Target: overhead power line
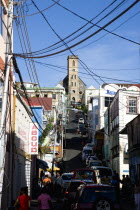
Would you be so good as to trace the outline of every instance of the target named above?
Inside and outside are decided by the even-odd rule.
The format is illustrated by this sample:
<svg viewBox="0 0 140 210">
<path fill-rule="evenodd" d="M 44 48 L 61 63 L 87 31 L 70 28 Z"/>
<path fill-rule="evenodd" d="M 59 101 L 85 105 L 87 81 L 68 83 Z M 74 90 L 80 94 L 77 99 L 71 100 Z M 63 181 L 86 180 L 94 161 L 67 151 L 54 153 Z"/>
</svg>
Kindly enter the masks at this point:
<svg viewBox="0 0 140 210">
<path fill-rule="evenodd" d="M 105 28 L 111 24 L 115 21 L 122 16 L 132 8 L 138 3 L 139 3 L 140 0 L 137 0 L 133 3 L 122 12 L 110 21 L 107 23 L 102 27 L 90 35 L 80 41 L 75 44 L 71 45 L 71 46 L 56 52 L 50 54 L 39 56 L 28 56 L 25 54 L 19 54 L 15 53 L 15 56 L 26 58 L 42 58 L 52 56 L 66 51 L 72 48 L 73 48 L 78 45 L 82 43 L 95 35 L 101 31 L 104 30 L 104 28 L 107 32 L 109 31 L 105 29 Z M 140 45 L 140 43 L 135 42 L 131 40 L 131 42 L 136 43 L 134 44 Z M 127 41 L 129 40 L 127 39 L 126 39 Z"/>
<path fill-rule="evenodd" d="M 91 78 L 92 76 L 94 80 L 99 84 L 99 83 L 95 78 L 95 76 L 99 78 L 103 81 L 103 79 L 101 79 L 105 77 L 102 77 L 92 72 L 84 62 L 80 59 L 79 58 L 80 63 L 88 73 L 89 76 L 90 74 Z M 62 40 L 62 38 L 58 35 L 54 29 L 50 24 L 44 15 L 41 13 L 43 17 L 52 30 L 59 39 Z M 32 1 L 33 3 L 38 10 L 39 10 L 39 9 L 36 4 L 35 4 L 33 0 Z M 68 50 L 75 56 L 71 49 Z M 67 43 L 66 43 L 63 41 L 66 47 L 68 46 Z M 107 78 L 105 79 L 109 79 L 111 78 Z M 119 80 L 117 81 L 121 81 L 123 80 Z"/>
<path fill-rule="evenodd" d="M 25 96 L 26 99 L 30 107 L 32 106 L 26 92 L 26 89 L 23 82 L 22 76 L 18 67 L 15 57 L 13 56 L 12 58 L 14 67 L 16 72 L 19 76 L 20 81 L 22 85 Z M 35 119 L 42 131 L 43 131 L 42 127 L 39 122 L 32 109 L 31 110 L 33 115 Z"/>
<path fill-rule="evenodd" d="M 22 16 L 18 15 L 18 16 L 16 14 L 16 17 L 22 17 L 22 18 L 25 17 L 33 16 L 39 14 L 41 12 L 36 12 L 36 13 L 25 15 L 20 15 Z M 46 8 L 40 11 L 43 12 L 49 9 L 55 5 L 60 1 L 62 0 L 58 0 L 58 1 Z"/>
<path fill-rule="evenodd" d="M 72 36 L 84 28 L 89 24 L 92 23 L 93 20 L 95 19 L 105 11 L 117 1 L 118 0 L 115 0 L 111 3 L 97 15 L 94 17 L 89 21 L 87 19 L 87 23 L 83 25 L 83 26 L 79 28 L 75 31 L 63 39 L 63 42 L 64 41 Z M 62 41 L 59 41 L 47 47 L 37 51 L 31 52 L 34 54 L 38 53 L 36 52 L 41 52 L 54 46 L 62 42 Z M 71 40 L 69 42 L 77 38 L 78 37 L 74 38 Z M 98 23 L 102 20 L 100 20 L 96 23 Z M 94 26 L 90 27 L 89 29 L 93 27 Z M 108 16 L 110 13 L 112 12 L 108 13 Z M 125 0 L 124 0 L 122 1 L 127 1 Z M 87 31 L 86 29 L 85 33 Z"/>
<path fill-rule="evenodd" d="M 116 78 L 106 77 L 95 74 L 97 75 L 94 74 L 96 73 L 93 73 L 95 77 L 104 78 L 110 80 L 120 81 L 125 82 L 129 82 L 130 84 L 130 82 L 134 84 L 135 82 L 135 84 L 139 84 L 139 82 L 128 80 L 124 80 Z M 59 69 L 67 70 L 68 69 L 59 66 L 46 64 L 45 63 L 34 61 L 37 63 L 44 66 L 49 66 L 49 68 L 54 70 L 58 72 L 65 73 L 66 73 L 66 72 L 59 70 L 55 69 L 54 67 L 58 68 Z M 79 72 L 79 74 L 83 74 L 86 75 L 91 76 L 89 73 Z M 87 78 L 85 79 L 90 79 L 88 78 Z"/>
<path fill-rule="evenodd" d="M 31 53 L 31 46 L 29 37 L 26 23 L 25 18 L 23 18 L 22 23 L 23 24 L 17 24 L 17 20 L 16 23 L 17 28 L 20 41 L 22 49 L 23 53 L 24 51 L 23 44 L 27 52 L 27 48 Z M 34 61 L 34 59 L 28 59 L 29 63 L 29 68 L 28 65 L 26 58 L 25 61 L 28 72 L 30 79 L 32 82 L 37 83 L 39 87 L 38 86 L 38 90 L 40 91 L 41 95 L 42 93 L 38 77 L 36 67 Z M 42 97 L 38 97 L 38 100 L 39 104 L 44 105 L 45 108 L 45 104 L 43 100 L 42 101 Z M 22 6 L 20 9 L 21 14 L 24 14 L 24 10 Z M 22 42 L 19 31 L 18 27 L 19 29 L 20 27 L 22 38 L 23 38 L 23 42 Z M 47 103 L 46 103 L 50 109 L 51 109 L 50 105 Z M 33 80 L 35 81 L 32 81 L 32 78 L 33 76 Z M 22 27 L 23 25 L 23 29 L 22 31 Z M 31 72 L 32 74 L 32 77 L 31 76 Z M 39 102 L 41 101 L 42 103 Z M 24 37 L 23 35 L 24 33 Z M 30 67 L 30 71 L 29 69 Z"/>
</svg>

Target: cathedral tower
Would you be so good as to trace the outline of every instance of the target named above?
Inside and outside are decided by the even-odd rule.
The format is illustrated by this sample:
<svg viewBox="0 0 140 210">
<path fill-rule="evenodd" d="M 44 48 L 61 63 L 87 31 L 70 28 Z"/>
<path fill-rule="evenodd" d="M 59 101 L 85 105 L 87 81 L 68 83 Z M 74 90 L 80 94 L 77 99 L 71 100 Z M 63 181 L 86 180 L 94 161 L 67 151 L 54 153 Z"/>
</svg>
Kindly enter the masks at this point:
<svg viewBox="0 0 140 210">
<path fill-rule="evenodd" d="M 79 102 L 79 84 L 78 69 L 78 56 L 75 56 L 71 55 L 73 56 L 68 56 L 67 60 L 68 64 L 67 63 L 68 69 L 68 89 L 69 101 L 72 102 L 72 101 L 75 102 Z"/>
</svg>

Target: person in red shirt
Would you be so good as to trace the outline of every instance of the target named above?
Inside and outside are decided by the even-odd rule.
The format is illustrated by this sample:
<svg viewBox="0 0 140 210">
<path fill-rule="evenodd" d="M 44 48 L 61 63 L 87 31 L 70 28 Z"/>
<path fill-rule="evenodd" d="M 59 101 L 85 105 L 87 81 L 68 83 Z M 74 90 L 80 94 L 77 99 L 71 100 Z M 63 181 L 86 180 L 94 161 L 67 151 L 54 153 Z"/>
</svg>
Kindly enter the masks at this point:
<svg viewBox="0 0 140 210">
<path fill-rule="evenodd" d="M 21 188 L 20 197 L 19 195 L 15 203 L 15 207 L 19 205 L 19 207 L 20 205 L 19 210 L 29 210 L 30 204 L 30 196 L 28 196 L 27 189 L 28 188 Z"/>
</svg>

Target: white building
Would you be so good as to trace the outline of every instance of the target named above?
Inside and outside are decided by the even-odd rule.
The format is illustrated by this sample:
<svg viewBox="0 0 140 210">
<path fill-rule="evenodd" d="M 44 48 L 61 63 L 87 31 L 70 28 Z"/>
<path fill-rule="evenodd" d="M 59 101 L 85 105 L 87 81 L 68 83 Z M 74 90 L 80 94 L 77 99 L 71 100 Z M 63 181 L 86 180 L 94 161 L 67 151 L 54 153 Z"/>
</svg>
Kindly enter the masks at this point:
<svg viewBox="0 0 140 210">
<path fill-rule="evenodd" d="M 90 88 L 85 89 L 85 91 L 82 99 L 82 103 L 86 105 L 88 105 L 90 103 L 90 99 L 94 97 L 96 95 L 98 95 L 96 94 L 100 91 L 93 86 L 88 87 Z"/>
<path fill-rule="evenodd" d="M 101 89 L 94 89 L 92 86 L 89 90 L 88 89 L 86 94 L 85 94 L 87 102 L 86 101 L 88 108 L 88 120 L 90 124 L 89 134 L 93 141 L 96 139 L 94 139 L 95 133 L 96 131 L 103 128 L 104 126 L 104 114 L 113 99 L 114 96 L 119 88 L 120 87 L 115 84 L 104 84 L 99 88 Z"/>
<path fill-rule="evenodd" d="M 131 86 L 126 89 L 128 90 L 118 90 L 109 108 L 109 120 L 107 120 L 107 116 L 105 121 L 109 121 L 108 126 L 106 122 L 105 126 L 107 125 L 109 128 L 109 134 L 107 137 L 108 140 L 109 138 L 110 146 L 110 161 L 113 169 L 117 171 L 120 175 L 121 179 L 123 174 L 129 174 L 129 169 L 128 158 L 127 154 L 128 142 L 127 135 L 119 134 L 120 131 L 124 128 L 126 124 L 136 117 L 140 112 L 140 91 L 139 87 L 130 85 Z M 106 139 L 105 139 L 104 143 L 106 144 Z M 107 130 L 106 127 L 105 130 Z"/>
<path fill-rule="evenodd" d="M 22 98 L 23 97 L 14 96 L 14 107 L 15 105 L 14 114 L 14 139 L 14 143 L 15 147 L 14 149 L 15 153 L 13 154 L 14 160 L 13 179 L 13 199 L 16 199 L 19 194 L 21 186 L 22 187 L 28 186 L 29 193 L 30 195 L 30 184 L 31 178 L 30 180 L 31 170 L 31 160 L 29 152 L 29 132 L 30 124 L 32 121 L 30 117 L 32 117 L 32 115 L 30 109 Z M 28 114 L 27 112 L 28 110 Z"/>
</svg>

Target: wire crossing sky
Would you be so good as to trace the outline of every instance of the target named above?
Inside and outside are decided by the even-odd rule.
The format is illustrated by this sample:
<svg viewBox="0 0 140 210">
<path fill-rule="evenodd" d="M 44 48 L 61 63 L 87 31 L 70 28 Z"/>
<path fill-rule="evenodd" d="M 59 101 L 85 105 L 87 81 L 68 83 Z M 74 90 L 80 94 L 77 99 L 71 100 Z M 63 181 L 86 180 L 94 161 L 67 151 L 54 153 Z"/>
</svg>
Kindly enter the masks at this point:
<svg viewBox="0 0 140 210">
<path fill-rule="evenodd" d="M 76 43 L 80 43 L 72 49 L 73 53 L 79 56 L 79 58 L 87 67 L 91 73 L 88 74 L 86 70 L 79 64 L 79 77 L 86 83 L 88 88 L 91 84 L 97 88 L 104 82 L 111 83 L 125 83 L 129 81 L 132 83 L 140 83 L 140 55 L 139 51 L 140 35 L 139 21 L 140 17 L 140 2 L 135 0 L 118 0 L 114 1 L 106 0 L 89 0 L 88 2 L 85 0 L 79 1 L 81 0 L 61 0 L 57 1 L 51 0 L 36 0 L 32 1 L 29 0 L 15 7 L 14 13 L 17 17 L 15 22 L 14 31 L 14 53 L 21 53 L 25 55 L 30 52 L 29 57 L 41 56 L 47 54 L 54 54 L 52 56 L 35 60 L 36 71 L 33 70 L 32 75 L 32 82 L 36 82 L 34 78 L 38 74 L 38 81 L 42 87 L 56 86 L 67 74 L 67 56 L 71 55 L 70 51 L 65 51 L 66 46 L 70 47 Z M 27 58 L 25 59 L 17 58 L 18 65 L 25 82 L 31 81 L 29 70 L 27 70 L 27 63 L 34 59 Z M 66 67 L 61 71 L 56 71 L 51 65 Z M 47 20 L 54 31 L 50 28 L 42 16 Z M 30 51 L 28 51 L 27 41 L 30 42 Z M 29 37 L 25 37 L 27 32 L 24 30 L 28 30 Z M 25 45 L 21 47 L 20 43 L 24 41 Z M 62 51 L 62 53 L 54 55 L 58 51 Z M 27 29 L 25 28 L 24 23 L 26 20 Z M 110 34 L 112 33 L 119 35 L 120 37 Z M 104 69 L 110 69 L 109 72 Z M 117 18 L 120 13 L 121 17 Z M 103 26 L 106 31 L 102 30 Z M 111 24 L 107 24 L 114 20 Z M 99 30 L 99 34 L 95 32 Z M 90 37 L 90 40 L 85 38 Z M 84 73 L 87 76 L 83 77 Z M 49 63 L 50 65 L 43 65 Z M 90 34 L 96 34 L 93 36 Z M 83 42 L 80 40 L 86 40 Z M 133 43 L 129 41 L 130 39 Z M 36 51 L 36 53 L 31 53 Z"/>
</svg>

